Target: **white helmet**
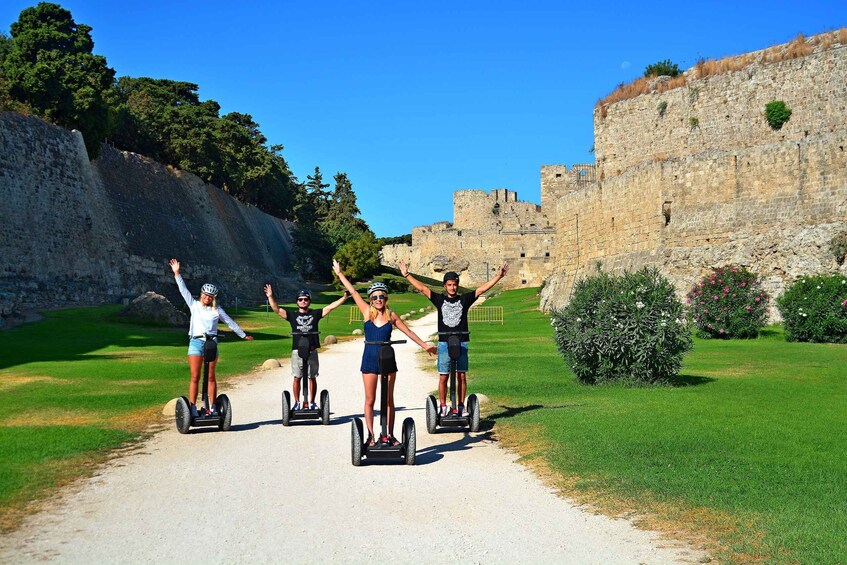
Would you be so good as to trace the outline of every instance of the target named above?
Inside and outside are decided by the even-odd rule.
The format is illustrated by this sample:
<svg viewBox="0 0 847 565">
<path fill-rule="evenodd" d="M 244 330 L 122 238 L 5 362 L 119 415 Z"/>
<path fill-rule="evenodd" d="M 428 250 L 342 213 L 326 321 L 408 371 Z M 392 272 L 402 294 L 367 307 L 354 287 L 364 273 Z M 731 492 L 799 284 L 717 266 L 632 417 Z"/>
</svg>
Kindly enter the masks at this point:
<svg viewBox="0 0 847 565">
<path fill-rule="evenodd" d="M 210 295 L 210 296 L 214 297 L 218 294 L 219 290 L 217 286 L 213 284 L 209 283 L 204 283 L 201 289 L 202 294 Z"/>
<path fill-rule="evenodd" d="M 388 294 L 388 288 L 386 284 L 382 282 L 374 282 L 367 288 L 367 294 L 370 295 L 377 291 L 382 291 Z"/>
</svg>

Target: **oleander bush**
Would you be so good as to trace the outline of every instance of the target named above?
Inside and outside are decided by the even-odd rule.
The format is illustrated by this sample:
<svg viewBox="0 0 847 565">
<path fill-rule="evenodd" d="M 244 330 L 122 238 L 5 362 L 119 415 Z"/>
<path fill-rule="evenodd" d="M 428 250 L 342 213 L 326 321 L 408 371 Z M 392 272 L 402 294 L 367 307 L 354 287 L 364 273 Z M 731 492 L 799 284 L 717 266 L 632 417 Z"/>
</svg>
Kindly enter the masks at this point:
<svg viewBox="0 0 847 565">
<path fill-rule="evenodd" d="M 652 383 L 668 381 L 679 373 L 683 357 L 692 347 L 692 339 L 685 308 L 676 295 L 672 284 L 654 269 L 646 269 L 617 276 L 600 271 L 595 275 L 577 283 L 570 302 L 565 308 L 552 310 L 551 321 L 558 350 L 580 381 L 588 384 L 618 381 L 630 384 Z"/>
<path fill-rule="evenodd" d="M 729 265 L 713 269 L 713 271 L 696 282 L 687 294 L 687 302 L 690 306 L 691 318 L 701 337 L 730 339 L 735 338 L 756 338 L 767 322 L 768 308 L 770 297 L 761 287 L 761 282 L 755 274 L 740 266 Z"/>
<path fill-rule="evenodd" d="M 847 277 L 839 274 L 817 275 L 804 277 L 792 284 L 776 302 L 783 318 L 786 340 L 797 341 L 831 343 L 847 343 Z"/>
</svg>

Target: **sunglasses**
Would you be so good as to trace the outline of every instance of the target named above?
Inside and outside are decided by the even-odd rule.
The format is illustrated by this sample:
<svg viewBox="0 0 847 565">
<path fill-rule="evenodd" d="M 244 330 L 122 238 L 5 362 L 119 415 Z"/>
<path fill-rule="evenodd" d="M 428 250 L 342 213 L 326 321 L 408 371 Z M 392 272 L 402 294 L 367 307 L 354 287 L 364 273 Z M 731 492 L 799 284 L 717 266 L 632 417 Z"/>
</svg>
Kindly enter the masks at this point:
<svg viewBox="0 0 847 565">
<path fill-rule="evenodd" d="M 372 301 L 381 300 L 387 300 L 387 295 L 381 294 L 377 295 L 372 295 L 371 298 Z"/>
<path fill-rule="evenodd" d="M 310 302 L 311 300 L 310 298 L 306 297 L 298 297 L 297 300 L 297 302 Z"/>
</svg>

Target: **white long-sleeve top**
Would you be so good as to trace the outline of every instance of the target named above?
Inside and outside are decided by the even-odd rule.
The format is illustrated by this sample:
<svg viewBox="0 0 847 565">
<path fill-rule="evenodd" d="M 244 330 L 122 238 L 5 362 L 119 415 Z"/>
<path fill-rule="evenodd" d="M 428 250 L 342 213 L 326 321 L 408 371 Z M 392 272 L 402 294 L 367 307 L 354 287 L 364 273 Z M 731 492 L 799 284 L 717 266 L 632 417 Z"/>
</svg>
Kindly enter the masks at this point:
<svg viewBox="0 0 847 565">
<path fill-rule="evenodd" d="M 190 323 L 188 335 L 192 337 L 207 334 L 217 335 L 219 321 L 223 322 L 231 329 L 243 339 L 246 335 L 239 325 L 228 316 L 222 307 L 215 308 L 208 306 L 204 306 L 199 300 L 195 300 L 187 288 L 181 275 L 176 275 L 175 279 L 180 292 L 191 312 Z"/>
</svg>

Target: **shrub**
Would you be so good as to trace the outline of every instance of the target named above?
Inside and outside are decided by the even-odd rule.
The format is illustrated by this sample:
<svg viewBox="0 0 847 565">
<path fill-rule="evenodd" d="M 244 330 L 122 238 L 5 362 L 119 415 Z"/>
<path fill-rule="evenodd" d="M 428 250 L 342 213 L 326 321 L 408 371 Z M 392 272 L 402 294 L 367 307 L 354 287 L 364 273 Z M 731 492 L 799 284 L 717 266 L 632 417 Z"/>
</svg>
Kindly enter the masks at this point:
<svg viewBox="0 0 847 565">
<path fill-rule="evenodd" d="M 662 101 L 658 104 L 657 109 L 659 117 L 664 117 L 665 114 L 667 109 L 668 105 L 667 101 Z"/>
<path fill-rule="evenodd" d="M 762 288 L 757 276 L 741 266 L 728 265 L 715 269 L 696 283 L 687 294 L 687 301 L 691 309 L 691 317 L 702 338 L 756 338 L 767 320 L 769 296 Z"/>
<path fill-rule="evenodd" d="M 798 341 L 836 343 L 847 343 L 847 277 L 837 274 L 832 275 L 817 275 L 801 278 L 788 288 L 784 295 L 777 300 L 777 304 L 784 321 L 785 332 L 787 341 Z"/>
<path fill-rule="evenodd" d="M 666 381 L 678 374 L 684 354 L 692 348 L 692 341 L 684 307 L 676 296 L 673 286 L 654 269 L 644 269 L 637 272 L 614 276 L 601 272 L 577 283 L 570 302 L 565 308 L 552 311 L 551 321 L 558 350 L 582 383 L 599 383 L 617 381 L 633 384 Z"/>
<path fill-rule="evenodd" d="M 677 64 L 673 63 L 668 59 L 649 65 L 645 68 L 644 77 L 666 76 L 675 77 L 679 76 L 681 72 Z"/>
<path fill-rule="evenodd" d="M 776 100 L 765 105 L 765 112 L 766 118 L 770 126 L 775 130 L 779 130 L 789 119 L 792 113 L 791 109 L 787 107 L 784 101 Z"/>
</svg>

